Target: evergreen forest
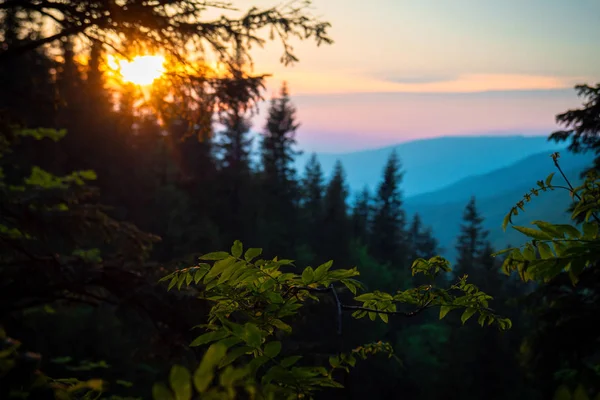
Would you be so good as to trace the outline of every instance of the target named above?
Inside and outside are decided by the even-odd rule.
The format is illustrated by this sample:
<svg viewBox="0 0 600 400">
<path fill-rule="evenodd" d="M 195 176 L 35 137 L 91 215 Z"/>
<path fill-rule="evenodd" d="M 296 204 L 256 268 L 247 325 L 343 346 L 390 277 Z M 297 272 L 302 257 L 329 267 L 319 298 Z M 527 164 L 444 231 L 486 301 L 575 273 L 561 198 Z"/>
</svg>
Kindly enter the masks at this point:
<svg viewBox="0 0 600 400">
<path fill-rule="evenodd" d="M 278 43 L 280 61 L 292 68 L 299 60 L 292 45 L 301 41 L 335 51 L 329 23 L 315 16 L 309 2 L 294 1 L 270 8 L 243 6 L 243 12 L 230 18 L 228 2 L 197 0 L 0 0 L 0 357 L 0 399 L 327 399 L 600 400 L 600 230 L 600 156 L 574 181 L 566 177 L 559 153 L 548 154 L 548 170 L 497 224 L 521 235 L 509 248 L 493 248 L 475 197 L 465 203 L 451 263 L 419 213 L 407 214 L 403 194 L 404 160 L 392 152 L 374 189 L 351 194 L 342 162 L 325 172 L 315 154 L 298 170 L 295 162 L 301 151 L 295 139 L 303 133 L 291 87 L 284 83 L 272 97 L 264 90 L 268 76 L 254 73 L 251 49 L 270 42 Z M 570 146 L 567 151 L 600 154 L 600 84 L 579 84 L 580 108 L 556 111 L 560 129 L 547 138 Z M 125 80 L 111 66 L 115 59 L 127 60 L 143 54 L 163 54 L 165 72 L 148 86 Z M 512 225 L 512 217 L 536 209 L 536 201 L 551 191 L 560 192 L 572 205 L 553 212 L 571 217 L 567 225 L 534 220 L 530 225 Z M 253 126 L 252 120 L 263 101 L 267 103 L 264 126 Z"/>
</svg>

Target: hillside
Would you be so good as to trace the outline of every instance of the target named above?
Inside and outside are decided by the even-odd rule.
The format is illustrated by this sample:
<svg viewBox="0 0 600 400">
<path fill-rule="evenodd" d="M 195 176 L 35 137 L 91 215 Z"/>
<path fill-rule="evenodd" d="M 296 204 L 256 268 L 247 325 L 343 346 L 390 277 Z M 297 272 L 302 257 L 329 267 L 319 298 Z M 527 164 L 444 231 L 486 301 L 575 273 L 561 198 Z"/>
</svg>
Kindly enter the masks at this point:
<svg viewBox="0 0 600 400">
<path fill-rule="evenodd" d="M 515 187 L 531 187 L 537 181 L 545 177 L 551 172 L 555 171 L 553 163 L 550 157 L 551 152 L 545 151 L 540 153 L 529 156 L 510 165 L 484 174 L 470 176 L 436 191 L 418 195 L 407 198 L 407 202 L 421 205 L 430 204 L 440 204 L 452 202 L 466 202 L 473 194 L 479 199 L 496 196 Z M 594 158 L 594 154 L 574 154 L 565 150 L 560 152 L 560 163 L 566 170 L 576 170 L 580 171 L 592 164 Z"/>
<path fill-rule="evenodd" d="M 444 250 L 443 254 L 452 260 L 455 254 L 454 248 L 456 239 L 459 232 L 464 208 L 471 194 L 476 196 L 478 209 L 484 218 L 484 227 L 490 231 L 489 239 L 497 250 L 510 245 L 521 245 L 526 239 L 522 234 L 509 228 L 505 233 L 501 228 L 502 220 L 507 213 L 538 180 L 543 179 L 550 173 L 555 171 L 551 161 L 545 160 L 546 169 L 527 183 L 521 182 L 527 179 L 512 175 L 518 184 L 510 185 L 510 181 L 501 182 L 497 181 L 496 194 L 491 194 L 489 178 L 501 175 L 502 170 L 509 171 L 523 163 L 482 176 L 470 178 L 468 189 L 465 189 L 465 182 L 460 182 L 456 185 L 428 195 L 411 198 L 406 200 L 406 209 L 409 216 L 417 212 L 421 215 L 423 222 L 431 227 L 435 236 Z M 556 210 L 567 210 L 571 200 L 567 192 L 560 190 L 543 193 L 526 206 L 526 210 L 513 219 L 514 224 L 527 225 L 533 221 L 540 219 L 555 223 L 567 222 L 569 215 Z M 581 161 L 585 159 L 590 160 L 591 156 L 569 156 L 565 153 L 561 161 L 567 176 L 573 183 L 580 182 L 581 165 L 590 165 Z M 433 203 L 418 202 L 419 197 L 426 199 L 443 199 L 445 195 L 453 196 L 453 201 Z M 531 162 L 530 167 L 532 171 L 540 170 L 541 166 Z M 556 175 L 553 182 L 557 184 L 563 183 L 561 177 Z M 570 159 L 578 160 L 573 167 L 566 161 Z M 458 190 L 465 190 L 459 197 Z M 530 160 L 541 160 L 536 156 Z M 528 178 L 532 173 L 524 173 Z"/>
<path fill-rule="evenodd" d="M 350 189 L 354 194 L 366 185 L 373 191 L 379 181 L 386 160 L 394 148 L 400 157 L 405 173 L 402 185 L 405 196 L 412 196 L 438 190 L 473 175 L 485 174 L 514 163 L 536 153 L 556 151 L 565 147 L 547 141 L 546 136 L 505 136 L 485 137 L 467 136 L 469 137 L 444 137 L 413 141 L 378 149 L 350 153 L 336 154 L 319 153 L 317 156 L 326 174 L 330 173 L 336 160 L 340 160 L 345 168 Z M 301 173 L 310 154 L 306 153 L 297 158 L 296 166 Z"/>
</svg>

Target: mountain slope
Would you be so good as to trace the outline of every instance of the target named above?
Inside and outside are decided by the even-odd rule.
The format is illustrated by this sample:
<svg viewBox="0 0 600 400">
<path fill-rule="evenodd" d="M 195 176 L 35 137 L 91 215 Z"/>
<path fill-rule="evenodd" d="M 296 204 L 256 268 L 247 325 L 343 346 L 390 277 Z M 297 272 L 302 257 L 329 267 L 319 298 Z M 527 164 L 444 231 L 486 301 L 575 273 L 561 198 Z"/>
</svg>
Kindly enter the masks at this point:
<svg viewBox="0 0 600 400">
<path fill-rule="evenodd" d="M 533 187 L 538 180 L 543 179 L 552 172 L 556 171 L 550 156 L 551 152 L 545 151 L 527 157 L 506 167 L 500 168 L 485 174 L 470 176 L 436 191 L 410 197 L 405 202 L 423 205 L 428 204 L 440 204 L 452 202 L 467 202 L 473 194 L 479 199 L 496 196 L 503 192 L 509 191 L 516 187 L 526 186 Z M 560 163 L 566 170 L 582 170 L 591 165 L 595 156 L 591 153 L 585 154 L 574 154 L 565 150 L 560 152 Z"/>
<path fill-rule="evenodd" d="M 499 250 L 509 245 L 516 246 L 523 244 L 528 238 L 511 228 L 503 233 L 501 226 L 504 217 L 509 211 L 535 184 L 537 180 L 543 179 L 554 169 L 550 165 L 545 172 L 527 184 L 499 187 L 497 195 L 477 197 L 477 206 L 480 213 L 484 218 L 484 228 L 490 231 L 489 238 L 495 248 Z M 443 255 L 452 260 L 455 256 L 455 250 L 456 238 L 459 234 L 463 211 L 471 194 L 466 194 L 462 200 L 445 203 L 426 203 L 422 204 L 412 201 L 407 201 L 405 209 L 410 216 L 417 212 L 422 217 L 423 223 L 431 227 L 435 236 L 444 250 Z M 553 223 L 566 223 L 571 219 L 566 211 L 572 201 L 567 191 L 558 190 L 542 193 L 525 206 L 525 211 L 512 219 L 514 224 L 527 226 L 534 220 L 543 220 Z M 568 169 L 565 174 L 574 185 L 582 181 L 579 177 L 581 168 Z M 552 182 L 557 185 L 563 184 L 562 178 L 557 174 Z M 432 196 L 440 198 L 443 196 L 433 193 Z M 478 181 L 472 181 L 474 187 Z M 473 194 L 478 195 L 475 190 Z"/>
<path fill-rule="evenodd" d="M 335 162 L 340 159 L 345 169 L 349 185 L 352 192 L 360 191 L 366 185 L 372 190 L 376 188 L 381 176 L 384 165 L 390 153 L 395 149 L 400 157 L 405 174 L 402 186 L 406 197 L 434 191 L 475 174 L 483 174 L 504 167 L 533 154 L 556 151 L 564 146 L 549 142 L 545 136 L 493 136 L 444 137 L 413 141 L 379 149 L 340 154 L 316 154 L 324 170 L 328 175 L 332 170 Z M 301 173 L 310 154 L 305 153 L 297 159 L 296 166 Z"/>
</svg>

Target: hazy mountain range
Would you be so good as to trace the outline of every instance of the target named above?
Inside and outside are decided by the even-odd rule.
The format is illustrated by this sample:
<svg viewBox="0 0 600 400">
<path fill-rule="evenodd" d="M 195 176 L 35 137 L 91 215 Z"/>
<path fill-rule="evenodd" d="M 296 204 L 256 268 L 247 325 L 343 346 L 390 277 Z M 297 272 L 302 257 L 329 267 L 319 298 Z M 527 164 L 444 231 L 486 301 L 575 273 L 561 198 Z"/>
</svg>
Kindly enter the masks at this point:
<svg viewBox="0 0 600 400">
<path fill-rule="evenodd" d="M 556 151 L 565 147 L 549 141 L 543 136 L 526 137 L 522 136 L 485 136 L 479 137 L 467 136 L 465 137 L 445 137 L 412 141 L 379 149 L 339 154 L 317 153 L 318 158 L 326 175 L 330 174 L 336 161 L 340 159 L 345 169 L 349 186 L 353 193 L 362 189 L 366 184 L 371 190 L 375 189 L 381 177 L 384 166 L 391 152 L 395 149 L 400 158 L 404 173 L 402 188 L 405 196 L 411 196 L 436 190 L 470 176 L 486 173 L 509 165 L 535 153 Z M 311 153 L 304 153 L 296 159 L 297 170 L 301 173 Z"/>
<path fill-rule="evenodd" d="M 547 141 L 546 137 L 505 136 L 501 137 L 449 137 L 415 141 L 380 149 L 344 154 L 316 154 L 327 174 L 331 171 L 336 160 L 341 160 L 347 175 L 347 181 L 353 194 L 360 190 L 366 185 L 373 191 L 380 181 L 385 162 L 393 149 L 398 152 L 405 174 L 401 187 L 405 198 L 405 208 L 410 218 L 417 211 L 425 224 L 431 227 L 435 236 L 445 250 L 443 254 L 452 260 L 456 237 L 459 231 L 464 208 L 471 196 L 475 196 L 478 208 L 485 219 L 484 225 L 490 232 L 490 239 L 496 248 L 504 248 L 507 244 L 520 245 L 526 240 L 521 234 L 509 228 L 506 233 L 502 231 L 501 224 L 504 216 L 540 179 L 544 179 L 552 172 L 557 172 L 549 154 L 560 150 L 560 163 L 569 179 L 578 182 L 581 171 L 592 163 L 593 154 L 575 155 L 566 151 L 565 144 L 558 145 Z M 571 200 L 567 192 L 557 190 L 536 197 L 523 213 L 514 219 L 516 224 L 527 225 L 538 218 L 553 222 L 566 222 L 569 217 L 567 213 L 558 210 L 566 210 Z M 297 163 L 301 172 L 309 155 L 304 154 Z M 557 173 L 553 183 L 564 183 Z"/>
</svg>

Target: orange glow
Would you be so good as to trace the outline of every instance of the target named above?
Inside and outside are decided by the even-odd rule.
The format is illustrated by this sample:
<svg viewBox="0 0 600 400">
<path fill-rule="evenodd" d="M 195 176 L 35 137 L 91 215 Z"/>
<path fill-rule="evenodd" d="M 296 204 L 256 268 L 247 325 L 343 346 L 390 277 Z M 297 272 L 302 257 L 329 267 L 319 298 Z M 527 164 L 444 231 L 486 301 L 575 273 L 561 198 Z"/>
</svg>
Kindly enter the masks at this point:
<svg viewBox="0 0 600 400">
<path fill-rule="evenodd" d="M 146 55 L 142 56 L 135 56 L 131 61 L 120 59 L 109 55 L 108 62 L 109 67 L 118 73 L 125 82 L 129 82 L 137 85 L 144 86 L 151 85 L 154 81 L 162 76 L 165 72 L 165 58 L 157 55 Z"/>
</svg>

